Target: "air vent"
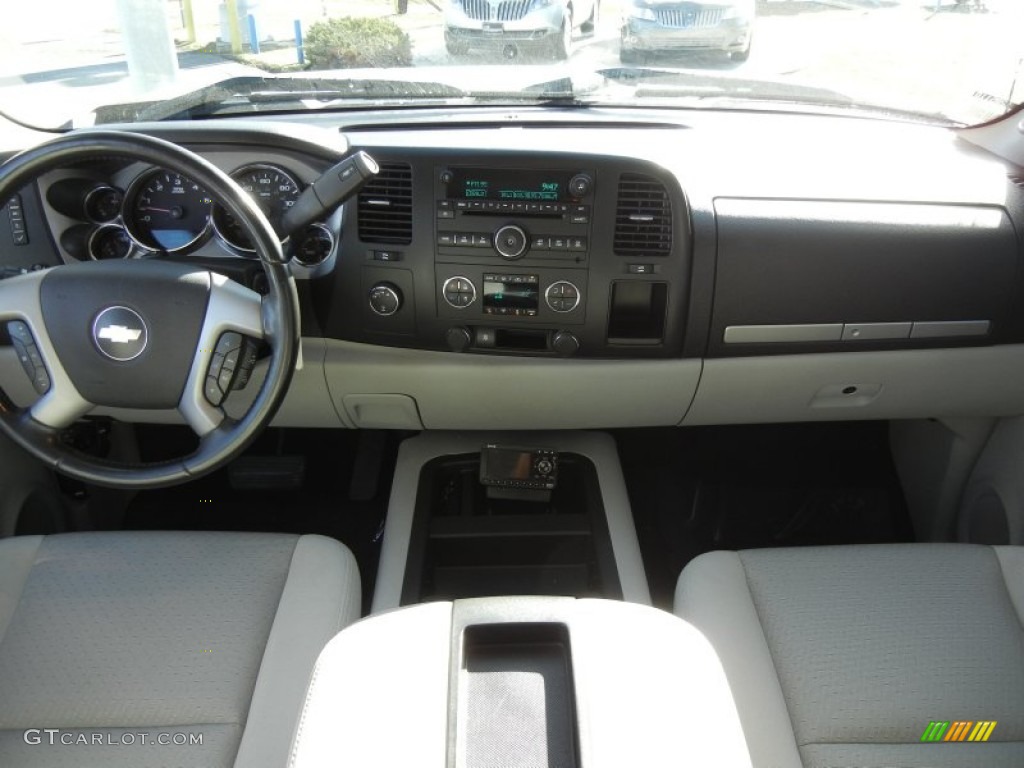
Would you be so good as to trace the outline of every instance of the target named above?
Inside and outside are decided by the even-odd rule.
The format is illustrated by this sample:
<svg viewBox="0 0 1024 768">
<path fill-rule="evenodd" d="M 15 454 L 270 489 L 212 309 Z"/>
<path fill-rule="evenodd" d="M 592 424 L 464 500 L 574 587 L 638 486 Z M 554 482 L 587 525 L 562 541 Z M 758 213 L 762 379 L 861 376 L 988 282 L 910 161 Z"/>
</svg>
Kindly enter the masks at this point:
<svg viewBox="0 0 1024 768">
<path fill-rule="evenodd" d="M 1024 173 L 1020 173 L 1018 174 L 1012 174 L 1008 177 L 1012 183 L 1021 188 L 1024 189 Z"/>
<path fill-rule="evenodd" d="M 616 255 L 632 257 L 668 256 L 672 247 L 672 227 L 671 202 L 667 191 L 661 183 L 651 177 L 635 174 L 622 174 L 619 182 L 615 232 L 613 248 Z"/>
<path fill-rule="evenodd" d="M 409 164 L 397 163 L 380 163 L 380 173 L 361 190 L 358 197 L 358 223 L 360 241 L 385 244 L 410 244 L 412 237 L 412 172 Z"/>
</svg>

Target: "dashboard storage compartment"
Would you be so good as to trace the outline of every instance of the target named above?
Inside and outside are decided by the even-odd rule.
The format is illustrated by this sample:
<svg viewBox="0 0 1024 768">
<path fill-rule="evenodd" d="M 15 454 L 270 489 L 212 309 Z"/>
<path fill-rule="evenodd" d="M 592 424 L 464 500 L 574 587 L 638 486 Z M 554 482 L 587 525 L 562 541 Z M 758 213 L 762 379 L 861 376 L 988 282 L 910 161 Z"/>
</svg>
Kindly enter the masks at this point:
<svg viewBox="0 0 1024 768">
<path fill-rule="evenodd" d="M 592 462 L 581 455 L 562 453 L 559 460 L 559 480 L 548 501 L 530 501 L 512 498 L 493 498 L 479 481 L 480 454 L 444 455 L 425 464 L 421 473 L 401 600 L 403 605 L 434 599 L 447 599 L 512 594 L 622 597 L 597 476 Z"/>
<path fill-rule="evenodd" d="M 1014 227 L 1006 211 L 998 206 L 798 200 L 789 201 L 721 198 L 714 203 L 718 227 L 718 250 L 709 356 L 953 346 L 1011 341 L 1009 315 L 1019 257 Z"/>
</svg>

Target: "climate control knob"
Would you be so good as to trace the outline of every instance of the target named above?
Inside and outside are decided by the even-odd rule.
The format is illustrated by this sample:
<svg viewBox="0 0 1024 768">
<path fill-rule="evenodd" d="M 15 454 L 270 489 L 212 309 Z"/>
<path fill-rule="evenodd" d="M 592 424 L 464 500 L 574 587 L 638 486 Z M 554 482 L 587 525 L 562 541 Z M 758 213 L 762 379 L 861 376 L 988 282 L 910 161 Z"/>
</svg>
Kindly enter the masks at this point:
<svg viewBox="0 0 1024 768">
<path fill-rule="evenodd" d="M 467 328 L 460 326 L 455 326 L 448 329 L 446 333 L 446 341 L 449 348 L 455 352 L 463 352 L 471 346 L 473 338 L 470 332 Z"/>
<path fill-rule="evenodd" d="M 402 295 L 400 289 L 391 283 L 383 282 L 375 285 L 369 290 L 369 304 L 372 311 L 379 316 L 392 316 L 402 307 Z"/>
<path fill-rule="evenodd" d="M 494 237 L 494 247 L 502 257 L 508 260 L 515 260 L 524 255 L 528 242 L 527 236 L 523 229 L 514 225 L 506 225 L 496 231 Z"/>
<path fill-rule="evenodd" d="M 570 356 L 576 353 L 580 347 L 580 342 L 574 334 L 568 331 L 559 331 L 554 334 L 551 343 L 552 348 L 559 356 Z"/>
</svg>

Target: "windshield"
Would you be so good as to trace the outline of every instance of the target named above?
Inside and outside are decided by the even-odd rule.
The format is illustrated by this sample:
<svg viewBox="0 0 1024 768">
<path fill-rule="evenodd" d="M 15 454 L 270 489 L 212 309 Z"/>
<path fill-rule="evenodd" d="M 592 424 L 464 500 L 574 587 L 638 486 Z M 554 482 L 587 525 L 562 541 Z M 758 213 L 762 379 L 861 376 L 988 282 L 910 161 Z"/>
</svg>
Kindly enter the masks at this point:
<svg viewBox="0 0 1024 768">
<path fill-rule="evenodd" d="M 863 110 L 949 124 L 975 124 L 1012 110 L 1023 100 L 1024 3 L 1019 0 L 614 0 L 158 0 L 37 0 L 10 5 L 1 34 L 0 110 L 13 121 L 56 130 L 97 123 L 203 117 L 223 114 L 358 109 L 369 105 L 594 104 L 635 108 L 681 105 L 768 109 Z"/>
</svg>

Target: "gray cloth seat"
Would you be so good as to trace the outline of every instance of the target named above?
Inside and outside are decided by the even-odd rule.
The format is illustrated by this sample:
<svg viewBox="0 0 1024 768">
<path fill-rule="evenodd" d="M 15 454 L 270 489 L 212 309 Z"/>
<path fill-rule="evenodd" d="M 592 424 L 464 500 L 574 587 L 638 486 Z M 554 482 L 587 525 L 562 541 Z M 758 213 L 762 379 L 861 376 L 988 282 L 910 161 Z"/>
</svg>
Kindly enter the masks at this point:
<svg viewBox="0 0 1024 768">
<path fill-rule="evenodd" d="M 700 629 L 718 651 L 731 686 L 755 768 L 881 767 L 932 768 L 975 766 L 1004 768 L 1024 766 L 1024 548 L 947 544 L 907 544 L 713 552 L 698 557 L 685 568 L 677 584 L 674 612 Z M 953 742 L 921 743 L 930 722 L 997 722 L 987 743 Z"/>
<path fill-rule="evenodd" d="M 293 733 L 316 657 L 328 640 L 360 614 L 359 574 L 353 556 L 343 545 L 327 537 L 245 533 L 124 532 L 19 537 L 0 540 L 0 766 L 149 767 L 286 766 Z"/>
</svg>

